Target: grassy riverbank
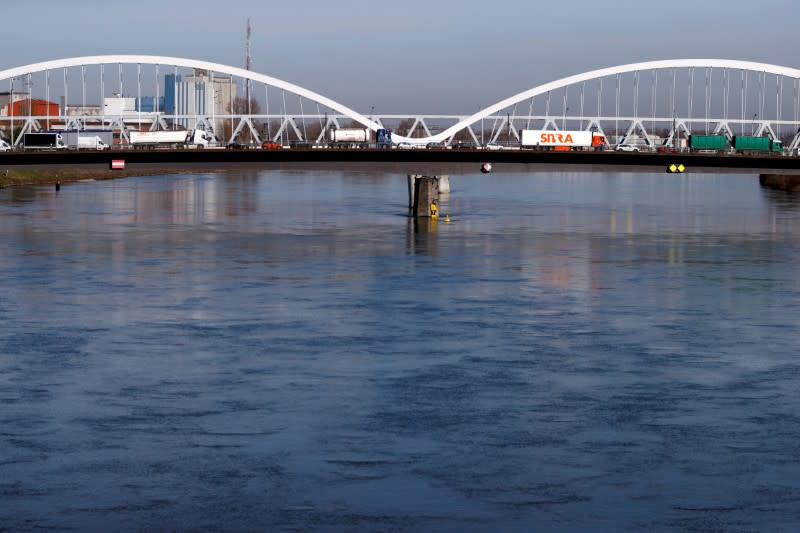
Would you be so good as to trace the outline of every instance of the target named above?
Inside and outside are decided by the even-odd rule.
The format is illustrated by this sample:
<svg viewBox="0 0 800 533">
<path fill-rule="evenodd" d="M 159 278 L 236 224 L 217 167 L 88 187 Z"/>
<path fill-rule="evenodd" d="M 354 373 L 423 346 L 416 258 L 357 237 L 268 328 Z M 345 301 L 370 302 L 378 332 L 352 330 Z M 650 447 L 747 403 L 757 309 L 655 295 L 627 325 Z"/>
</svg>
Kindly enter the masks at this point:
<svg viewBox="0 0 800 533">
<path fill-rule="evenodd" d="M 73 168 L 11 168 L 9 169 L 0 169 L 0 188 L 36 185 L 53 185 L 57 183 L 64 184 L 85 181 L 115 179 L 135 176 L 173 174 L 191 172 L 195 170 L 168 168 L 153 168 L 120 170 Z"/>
</svg>

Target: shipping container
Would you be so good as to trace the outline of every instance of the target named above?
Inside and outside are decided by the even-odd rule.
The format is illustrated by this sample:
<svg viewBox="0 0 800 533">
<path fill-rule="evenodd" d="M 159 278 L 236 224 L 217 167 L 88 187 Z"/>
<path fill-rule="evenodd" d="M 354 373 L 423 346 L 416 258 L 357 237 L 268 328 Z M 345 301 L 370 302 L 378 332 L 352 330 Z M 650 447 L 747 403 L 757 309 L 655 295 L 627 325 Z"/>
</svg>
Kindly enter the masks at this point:
<svg viewBox="0 0 800 533">
<path fill-rule="evenodd" d="M 689 135 L 689 146 L 691 150 L 708 150 L 723 151 L 728 148 L 728 140 L 726 136 L 722 135 Z"/>
<path fill-rule="evenodd" d="M 733 147 L 738 151 L 761 152 L 769 152 L 771 151 L 782 152 L 782 145 L 781 141 L 772 141 L 769 137 L 761 136 L 734 136 L 732 142 Z"/>
</svg>

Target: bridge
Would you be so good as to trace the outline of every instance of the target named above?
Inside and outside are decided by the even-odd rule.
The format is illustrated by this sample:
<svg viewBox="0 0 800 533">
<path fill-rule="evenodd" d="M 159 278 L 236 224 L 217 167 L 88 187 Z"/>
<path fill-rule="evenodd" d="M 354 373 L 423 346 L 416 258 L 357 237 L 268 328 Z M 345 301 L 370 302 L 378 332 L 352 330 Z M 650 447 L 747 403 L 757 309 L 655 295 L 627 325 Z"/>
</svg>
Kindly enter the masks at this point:
<svg viewBox="0 0 800 533">
<path fill-rule="evenodd" d="M 658 145 L 680 146 L 689 135 L 704 134 L 760 136 L 783 140 L 788 153 L 796 154 L 800 144 L 800 69 L 755 62 L 720 59 L 686 59 L 651 61 L 610 67 L 574 75 L 536 86 L 468 115 L 392 115 L 358 111 L 298 85 L 249 70 L 201 60 L 145 55 L 102 55 L 46 61 L 0 71 L 0 125 L 16 147 L 21 144 L 24 133 L 51 130 L 113 129 L 121 146 L 129 143 L 131 131 L 152 131 L 185 128 L 206 130 L 222 143 L 241 142 L 258 145 L 265 141 L 323 144 L 329 128 L 363 127 L 375 131 L 381 128 L 394 129 L 394 143 L 453 145 L 457 143 L 519 145 L 521 129 L 594 131 L 604 135 L 612 147 L 629 146 L 654 150 Z"/>
</svg>

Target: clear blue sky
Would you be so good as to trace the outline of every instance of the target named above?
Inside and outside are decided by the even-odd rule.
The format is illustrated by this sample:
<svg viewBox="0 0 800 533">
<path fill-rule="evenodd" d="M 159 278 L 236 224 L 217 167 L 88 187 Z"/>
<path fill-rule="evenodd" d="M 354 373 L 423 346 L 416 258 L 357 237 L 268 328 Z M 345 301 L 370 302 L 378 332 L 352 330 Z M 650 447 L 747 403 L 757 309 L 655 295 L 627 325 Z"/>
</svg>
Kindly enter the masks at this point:
<svg viewBox="0 0 800 533">
<path fill-rule="evenodd" d="M 378 2 L 357 0 L 319 1 L 283 1 L 205 0 L 183 1 L 41 0 L 34 2 L 7 1 L 2 6 L 0 69 L 51 59 L 84 55 L 124 53 L 150 54 L 201 59 L 243 67 L 245 24 L 249 15 L 253 26 L 252 50 L 253 69 L 309 88 L 364 112 L 374 105 L 377 113 L 468 113 L 543 82 L 597 68 L 645 60 L 695 57 L 753 60 L 800 68 L 799 3 L 791 0 L 672 0 L 661 2 L 646 0 L 566 0 L 552 1 L 530 0 L 413 0 Z"/>
</svg>

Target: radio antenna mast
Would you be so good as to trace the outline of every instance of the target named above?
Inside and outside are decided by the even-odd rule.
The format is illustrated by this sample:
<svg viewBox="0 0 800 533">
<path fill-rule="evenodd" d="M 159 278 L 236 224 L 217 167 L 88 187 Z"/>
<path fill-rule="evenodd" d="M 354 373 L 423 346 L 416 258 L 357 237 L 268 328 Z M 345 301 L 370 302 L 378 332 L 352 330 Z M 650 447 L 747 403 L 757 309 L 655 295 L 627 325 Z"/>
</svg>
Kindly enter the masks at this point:
<svg viewBox="0 0 800 533">
<path fill-rule="evenodd" d="M 249 16 L 247 20 L 246 33 L 246 45 L 245 70 L 250 71 L 252 67 L 251 46 L 251 24 Z M 251 96 L 250 83 L 250 78 L 246 82 L 246 98 L 249 106 Z"/>
</svg>

